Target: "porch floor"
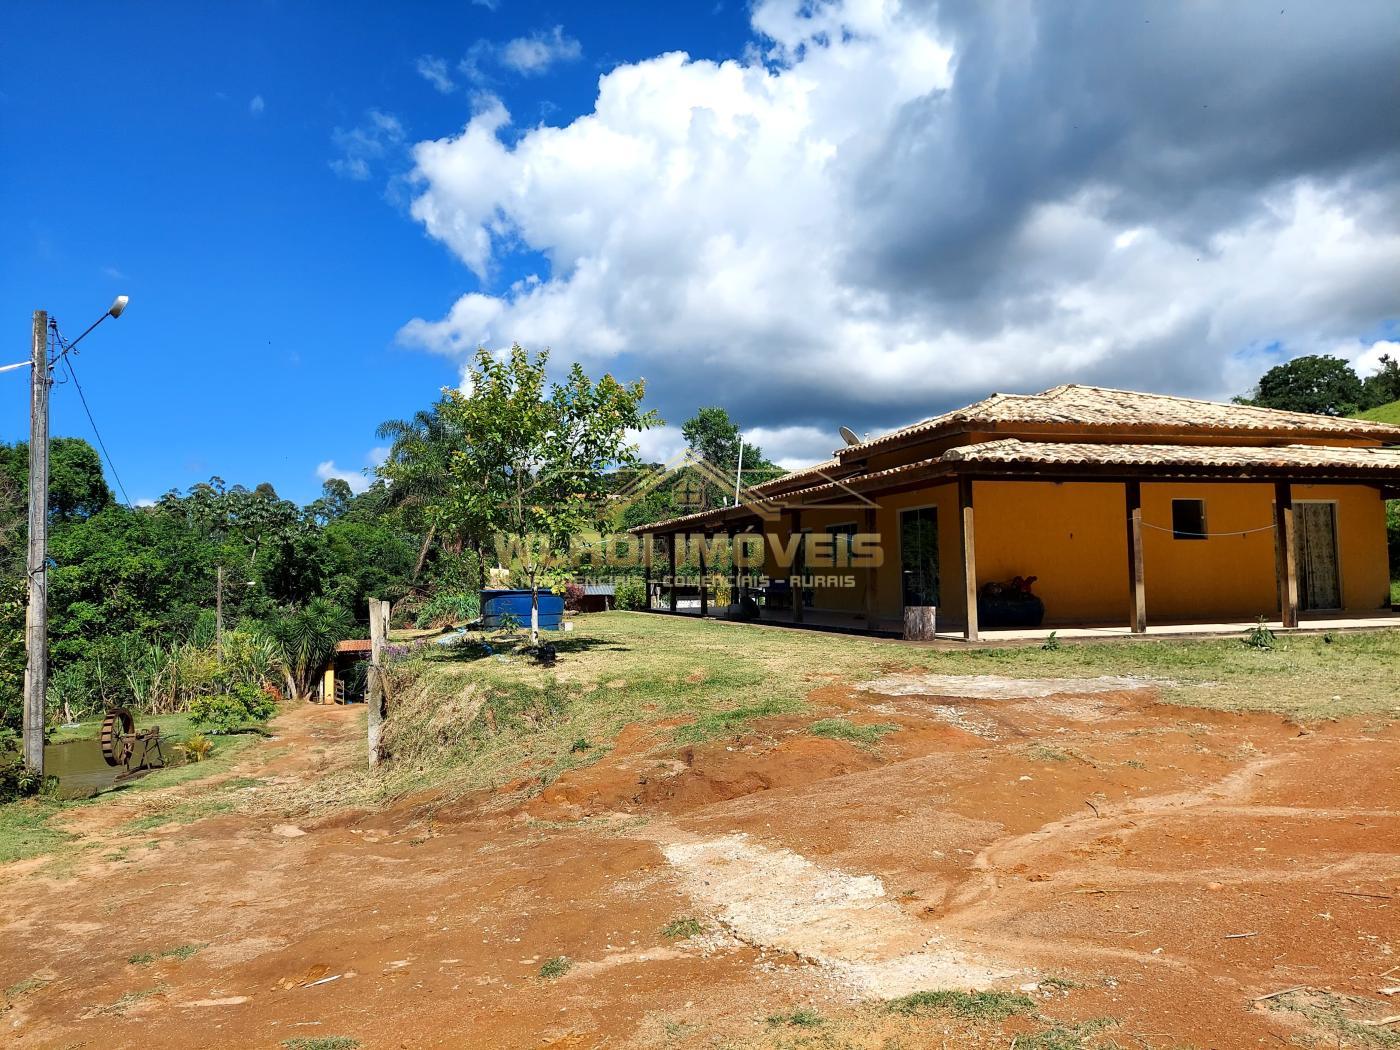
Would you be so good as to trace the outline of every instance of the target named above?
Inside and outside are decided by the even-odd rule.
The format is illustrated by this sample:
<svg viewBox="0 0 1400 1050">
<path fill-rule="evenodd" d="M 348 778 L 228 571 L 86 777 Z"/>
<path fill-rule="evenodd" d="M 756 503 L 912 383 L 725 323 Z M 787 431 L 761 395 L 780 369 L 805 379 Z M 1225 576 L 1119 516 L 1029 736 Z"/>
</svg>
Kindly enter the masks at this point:
<svg viewBox="0 0 1400 1050">
<path fill-rule="evenodd" d="M 1085 640 L 1230 636 L 1238 636 L 1257 625 L 1257 619 L 1200 623 L 1171 623 L 1149 624 L 1145 635 L 1135 635 L 1126 624 L 1049 624 L 1033 629 L 1008 629 L 980 630 L 979 643 L 1028 643 L 1046 640 L 1053 632 L 1059 640 Z M 765 611 L 759 620 L 744 622 L 757 626 L 868 634 L 900 639 L 903 625 L 893 620 L 880 620 L 872 632 L 863 617 L 847 613 L 806 609 L 802 623 L 793 622 L 790 610 Z M 1266 626 L 1279 633 L 1400 629 L 1400 611 L 1390 610 L 1302 613 L 1299 628 L 1285 631 L 1279 619 L 1266 620 Z M 936 633 L 935 641 L 965 643 L 962 622 L 950 622 Z M 699 617 L 699 602 L 681 600 L 674 615 Z M 710 605 L 707 618 L 725 619 L 726 607 Z M 651 611 L 669 615 L 669 608 L 655 607 Z"/>
</svg>

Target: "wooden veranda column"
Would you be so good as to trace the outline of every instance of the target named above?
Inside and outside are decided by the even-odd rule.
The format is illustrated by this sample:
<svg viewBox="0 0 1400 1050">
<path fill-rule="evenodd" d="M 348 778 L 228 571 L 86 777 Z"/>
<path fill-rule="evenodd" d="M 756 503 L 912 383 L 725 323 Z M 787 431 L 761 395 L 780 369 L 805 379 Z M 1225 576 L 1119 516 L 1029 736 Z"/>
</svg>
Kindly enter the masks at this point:
<svg viewBox="0 0 1400 1050">
<path fill-rule="evenodd" d="M 1290 482 L 1281 481 L 1275 483 L 1275 501 L 1276 574 L 1281 610 L 1282 627 L 1297 628 L 1299 621 L 1299 592 L 1297 574 L 1294 510 Z"/>
<path fill-rule="evenodd" d="M 798 536 L 798 544 L 794 548 L 794 559 L 789 571 L 789 588 L 792 600 L 792 621 L 797 624 L 804 621 L 802 576 L 805 572 L 805 553 L 802 548 L 801 509 L 791 511 L 791 536 Z M 793 586 L 794 575 L 792 570 L 798 570 L 795 577 L 796 587 Z"/>
<path fill-rule="evenodd" d="M 704 532 L 702 538 L 698 552 L 699 582 L 699 614 L 702 619 L 708 615 L 708 595 L 706 550 L 711 536 L 710 532 Z"/>
<path fill-rule="evenodd" d="M 651 587 L 652 578 L 651 573 L 652 535 L 645 533 L 639 533 L 640 553 L 644 574 L 645 610 L 651 612 L 653 605 L 653 597 Z"/>
<path fill-rule="evenodd" d="M 735 529 L 731 526 L 726 529 L 729 556 L 731 564 L 730 569 L 730 605 L 737 608 L 740 603 L 740 598 L 738 588 L 739 570 L 735 550 Z"/>
<path fill-rule="evenodd" d="M 677 612 L 677 600 L 676 577 L 677 570 L 676 533 L 671 533 L 668 538 L 669 566 L 670 570 L 669 583 L 669 610 L 672 614 Z"/>
<path fill-rule="evenodd" d="M 865 611 L 868 631 L 875 632 L 878 628 L 878 567 L 872 566 L 866 570 Z M 869 507 L 864 510 L 863 530 L 868 535 L 875 534 L 877 527 L 876 508 Z"/>
<path fill-rule="evenodd" d="M 971 642 L 979 639 L 977 600 L 977 580 L 975 556 L 975 539 L 973 497 L 973 481 L 969 478 L 960 476 L 958 483 L 961 526 L 960 531 L 961 548 L 964 576 L 966 608 L 966 619 L 965 638 Z"/>
<path fill-rule="evenodd" d="M 1130 628 L 1133 633 L 1146 633 L 1145 587 L 1140 483 L 1136 480 L 1125 482 L 1128 573 L 1130 600 Z"/>
</svg>

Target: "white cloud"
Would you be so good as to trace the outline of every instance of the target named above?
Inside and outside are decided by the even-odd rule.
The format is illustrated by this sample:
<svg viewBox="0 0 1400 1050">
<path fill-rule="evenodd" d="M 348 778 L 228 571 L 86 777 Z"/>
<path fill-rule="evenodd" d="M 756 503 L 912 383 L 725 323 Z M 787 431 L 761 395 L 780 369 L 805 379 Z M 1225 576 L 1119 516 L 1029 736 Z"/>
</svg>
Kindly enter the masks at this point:
<svg viewBox="0 0 1400 1050">
<path fill-rule="evenodd" d="M 133 504 L 137 508 L 147 508 L 157 506 L 157 501 L 149 498 L 140 498 Z"/>
<path fill-rule="evenodd" d="M 259 116 L 264 112 L 266 105 L 264 98 L 260 94 L 254 96 L 249 103 L 249 113 L 255 116 Z"/>
<path fill-rule="evenodd" d="M 543 73 L 556 63 L 575 60 L 581 56 L 582 50 L 578 40 L 564 34 L 562 26 L 556 25 L 548 32 L 535 32 L 528 36 L 512 39 L 500 48 L 499 59 L 501 64 L 523 75 L 537 75 Z"/>
<path fill-rule="evenodd" d="M 573 362 L 649 378 L 649 397 L 666 418 L 687 418 L 702 388 L 773 440 L 772 456 L 796 463 L 829 455 L 837 423 L 877 430 L 998 390 L 1028 390 L 1074 380 L 1220 396 L 1248 389 L 1264 356 L 1325 351 L 1400 314 L 1400 189 L 1389 130 L 1332 114 L 1362 112 L 1388 59 L 1363 4 L 1352 21 L 1302 14 L 1285 35 L 1253 9 L 1203 37 L 1197 7 L 1173 8 L 1144 33 L 1116 10 L 1090 35 L 1056 4 L 1010 19 L 983 5 L 903 5 L 894 0 L 759 0 L 752 12 L 757 44 L 742 61 L 704 62 L 678 52 L 618 66 L 601 78 L 594 110 L 563 127 L 512 129 L 505 105 L 489 97 L 459 133 L 413 146 L 417 192 L 411 215 L 476 273 L 484 288 L 461 296 L 441 320 L 412 319 L 400 332 L 403 342 L 450 354 L 506 345 L 553 346 L 555 366 Z M 493 290 L 502 261 L 524 251 L 543 254 L 548 272 Z M 1167 60 L 1184 39 L 1210 39 L 1197 69 Z M 1255 60 L 1282 46 L 1293 64 Z M 1301 83 L 1289 67 L 1319 77 L 1318 86 Z M 1316 111 L 1295 101 L 1325 97 Z"/>
<path fill-rule="evenodd" d="M 340 470 L 333 460 L 326 460 L 317 465 L 315 473 L 318 479 L 323 482 L 335 479 L 344 480 L 354 493 L 358 494 L 366 490 L 369 486 L 369 480 L 362 471 Z"/>
<path fill-rule="evenodd" d="M 472 4 L 494 12 L 499 9 L 500 4 L 500 0 L 471 0 Z"/>
<path fill-rule="evenodd" d="M 456 85 L 449 75 L 446 60 L 440 57 L 428 55 L 417 58 L 416 67 L 418 74 L 431 84 L 439 93 L 450 94 L 455 90 Z"/>
<path fill-rule="evenodd" d="M 375 109 L 368 110 L 363 123 L 348 130 L 337 127 L 332 133 L 332 142 L 341 155 L 330 161 L 330 167 L 340 176 L 360 181 L 369 179 L 373 172 L 373 166 L 402 144 L 405 135 L 402 125 L 394 115 Z"/>
<path fill-rule="evenodd" d="M 387 459 L 391 449 L 386 446 L 378 446 L 371 449 L 367 455 L 367 461 L 370 466 L 375 467 L 381 466 Z"/>
<path fill-rule="evenodd" d="M 637 446 L 641 458 L 644 462 L 668 464 L 678 460 L 687 447 L 687 443 L 678 426 L 668 424 L 638 432 L 633 432 L 628 435 L 630 441 Z"/>
</svg>

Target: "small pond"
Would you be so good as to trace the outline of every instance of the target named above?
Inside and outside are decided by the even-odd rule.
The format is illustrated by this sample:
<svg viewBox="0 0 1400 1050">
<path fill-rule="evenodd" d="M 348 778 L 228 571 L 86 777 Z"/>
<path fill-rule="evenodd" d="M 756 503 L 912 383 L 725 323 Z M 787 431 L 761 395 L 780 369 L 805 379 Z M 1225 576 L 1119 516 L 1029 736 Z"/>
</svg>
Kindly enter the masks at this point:
<svg viewBox="0 0 1400 1050">
<path fill-rule="evenodd" d="M 119 777 L 125 773 L 124 768 L 108 766 L 103 757 L 99 743 L 95 738 L 46 745 L 44 755 L 45 775 L 58 778 L 57 797 L 67 799 L 86 798 L 113 787 Z M 167 766 L 181 765 L 182 757 L 168 742 L 164 747 Z M 132 779 L 145 774 L 137 773 Z"/>
</svg>

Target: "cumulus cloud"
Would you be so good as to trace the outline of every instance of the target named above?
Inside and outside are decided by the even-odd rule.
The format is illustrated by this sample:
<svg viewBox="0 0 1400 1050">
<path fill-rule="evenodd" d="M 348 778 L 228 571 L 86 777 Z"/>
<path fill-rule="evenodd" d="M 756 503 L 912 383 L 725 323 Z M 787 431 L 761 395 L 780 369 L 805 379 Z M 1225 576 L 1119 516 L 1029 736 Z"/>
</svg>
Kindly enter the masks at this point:
<svg viewBox="0 0 1400 1050">
<path fill-rule="evenodd" d="M 414 319 L 400 333 L 405 343 L 456 355 L 482 345 L 554 346 L 555 361 L 648 377 L 650 401 L 676 423 L 704 400 L 724 402 L 777 459 L 820 458 L 837 445 L 836 424 L 877 431 L 1000 390 L 1030 390 L 1074 380 L 1217 397 L 1244 390 L 1277 357 L 1361 344 L 1400 312 L 1400 111 L 1394 104 L 1392 63 L 1400 28 L 1385 0 L 1295 10 L 1247 0 L 1154 7 L 1148 20 L 1136 5 L 990 3 L 983 0 L 758 0 L 752 11 L 753 41 L 743 59 L 715 63 L 676 52 L 618 66 L 601 78 L 593 111 L 561 127 L 514 128 L 504 103 L 488 98 L 458 134 L 416 144 L 412 215 L 480 279 L 441 319 Z M 539 274 L 501 287 L 503 263 L 543 256 Z"/>
<path fill-rule="evenodd" d="M 363 181 L 371 177 L 374 165 L 403 143 L 405 136 L 401 123 L 394 115 L 371 108 L 361 124 L 348 130 L 337 127 L 332 133 L 332 142 L 340 155 L 330 161 L 330 168 L 342 177 Z"/>
<path fill-rule="evenodd" d="M 582 52 L 580 41 L 565 34 L 562 26 L 556 25 L 548 32 L 537 32 L 528 36 L 512 39 L 502 46 L 499 57 L 501 63 L 508 68 L 525 75 L 537 75 L 543 73 L 556 63 L 578 59 Z"/>
<path fill-rule="evenodd" d="M 251 115 L 255 116 L 259 116 L 265 111 L 266 105 L 264 98 L 260 94 L 255 96 L 250 100 L 248 108 Z"/>
<path fill-rule="evenodd" d="M 318 464 L 315 472 L 317 478 L 323 482 L 335 479 L 344 480 L 356 495 L 363 492 L 369 487 L 369 481 L 364 472 L 338 469 L 334 460 L 327 460 Z"/>
<path fill-rule="evenodd" d="M 425 55 L 418 58 L 415 67 L 419 75 L 434 87 L 439 93 L 450 94 L 455 90 L 456 85 L 449 74 L 446 60 L 437 56 Z"/>
</svg>

